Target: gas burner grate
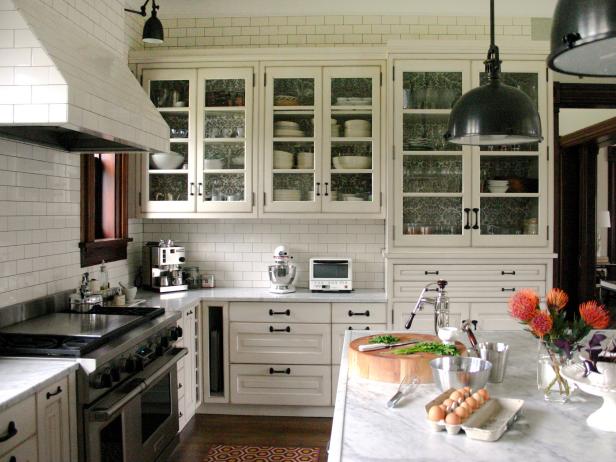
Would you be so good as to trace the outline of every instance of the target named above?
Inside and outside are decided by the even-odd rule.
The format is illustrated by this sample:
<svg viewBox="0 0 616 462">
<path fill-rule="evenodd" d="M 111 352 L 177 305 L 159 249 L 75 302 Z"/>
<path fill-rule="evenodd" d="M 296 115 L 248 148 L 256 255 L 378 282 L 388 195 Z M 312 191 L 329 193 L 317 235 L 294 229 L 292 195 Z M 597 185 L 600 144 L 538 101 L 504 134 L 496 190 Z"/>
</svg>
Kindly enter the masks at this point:
<svg viewBox="0 0 616 462">
<path fill-rule="evenodd" d="M 0 356 L 18 355 L 37 356 L 80 357 L 98 347 L 101 343 L 101 339 L 94 337 L 79 337 L 65 336 L 35 335 L 11 334 L 2 333 L 0 336 Z"/>
</svg>

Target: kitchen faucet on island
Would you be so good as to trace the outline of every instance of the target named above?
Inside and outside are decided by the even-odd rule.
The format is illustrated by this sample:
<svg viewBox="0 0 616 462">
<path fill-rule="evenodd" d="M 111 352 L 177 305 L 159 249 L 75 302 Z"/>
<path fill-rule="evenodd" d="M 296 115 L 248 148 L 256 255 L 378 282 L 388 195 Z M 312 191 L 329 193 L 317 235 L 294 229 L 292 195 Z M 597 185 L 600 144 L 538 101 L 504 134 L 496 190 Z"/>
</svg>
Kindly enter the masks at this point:
<svg viewBox="0 0 616 462">
<path fill-rule="evenodd" d="M 431 283 L 424 287 L 409 318 L 405 324 L 406 330 L 410 329 L 415 317 L 418 312 L 422 310 L 425 304 L 431 304 L 434 308 L 434 330 L 437 335 L 440 328 L 447 327 L 449 326 L 449 299 L 445 290 L 448 281 L 442 280 L 438 280 L 437 282 Z M 435 298 L 425 296 L 425 293 L 430 291 L 436 291 L 437 294 Z M 436 286 L 436 288 L 431 287 Z"/>
</svg>

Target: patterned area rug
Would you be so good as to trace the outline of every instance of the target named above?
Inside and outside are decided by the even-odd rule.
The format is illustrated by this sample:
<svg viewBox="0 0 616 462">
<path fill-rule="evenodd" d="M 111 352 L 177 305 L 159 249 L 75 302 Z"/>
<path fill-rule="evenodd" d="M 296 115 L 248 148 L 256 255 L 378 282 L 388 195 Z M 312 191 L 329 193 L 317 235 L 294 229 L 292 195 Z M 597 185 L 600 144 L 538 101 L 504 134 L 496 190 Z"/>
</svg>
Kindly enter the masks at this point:
<svg viewBox="0 0 616 462">
<path fill-rule="evenodd" d="M 236 445 L 214 445 L 209 449 L 207 457 L 203 462 L 310 462 L 318 462 L 320 452 L 319 448 L 289 447 L 247 446 Z"/>
</svg>

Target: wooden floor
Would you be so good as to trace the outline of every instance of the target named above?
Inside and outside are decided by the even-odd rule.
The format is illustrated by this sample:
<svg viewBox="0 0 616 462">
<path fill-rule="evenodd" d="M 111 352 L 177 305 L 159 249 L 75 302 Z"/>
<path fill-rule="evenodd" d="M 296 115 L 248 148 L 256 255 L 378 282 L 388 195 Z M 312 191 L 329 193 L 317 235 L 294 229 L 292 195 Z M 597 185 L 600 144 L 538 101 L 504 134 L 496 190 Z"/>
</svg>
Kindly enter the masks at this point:
<svg viewBox="0 0 616 462">
<path fill-rule="evenodd" d="M 325 462 L 327 458 L 327 446 L 330 436 L 332 419 L 328 418 L 270 417 L 252 416 L 230 416 L 197 414 L 180 434 L 181 443 L 170 458 L 168 462 L 202 462 L 206 457 L 209 447 L 214 444 L 256 445 L 261 446 L 304 447 L 319 447 L 321 451 L 320 462 Z"/>
</svg>

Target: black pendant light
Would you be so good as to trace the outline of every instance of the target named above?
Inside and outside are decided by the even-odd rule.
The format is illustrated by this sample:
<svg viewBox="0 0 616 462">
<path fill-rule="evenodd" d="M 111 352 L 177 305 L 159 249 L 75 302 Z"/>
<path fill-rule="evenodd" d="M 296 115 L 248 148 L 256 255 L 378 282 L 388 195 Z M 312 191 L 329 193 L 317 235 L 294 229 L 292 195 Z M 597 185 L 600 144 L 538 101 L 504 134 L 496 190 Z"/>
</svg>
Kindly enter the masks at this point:
<svg viewBox="0 0 616 462">
<path fill-rule="evenodd" d="M 551 52 L 548 58 L 548 66 L 553 70 L 562 73 L 583 76 L 616 76 L 616 0 L 559 0 L 554 13 L 551 35 Z"/>
<path fill-rule="evenodd" d="M 472 90 L 463 95 L 453 107 L 449 119 L 448 129 L 444 136 L 447 141 L 455 144 L 466 145 L 505 145 L 535 143 L 542 140 L 540 118 L 534 103 L 525 93 L 518 89 L 501 82 L 501 62 L 499 56 L 499 48 L 495 45 L 494 10 L 494 0 L 490 0 L 490 25 L 491 41 L 486 60 L 484 64 L 488 78 L 488 83 Z"/>
<path fill-rule="evenodd" d="M 144 25 L 142 37 L 143 42 L 157 44 L 163 43 L 164 39 L 164 30 L 161 21 L 158 19 L 156 10 L 159 9 L 159 5 L 155 4 L 155 0 L 152 0 L 152 8 L 151 17 L 147 19 Z M 140 8 L 140 10 L 125 9 L 125 11 L 138 14 L 144 17 L 147 16 L 146 9 L 149 0 L 146 0 L 144 4 Z"/>
</svg>

